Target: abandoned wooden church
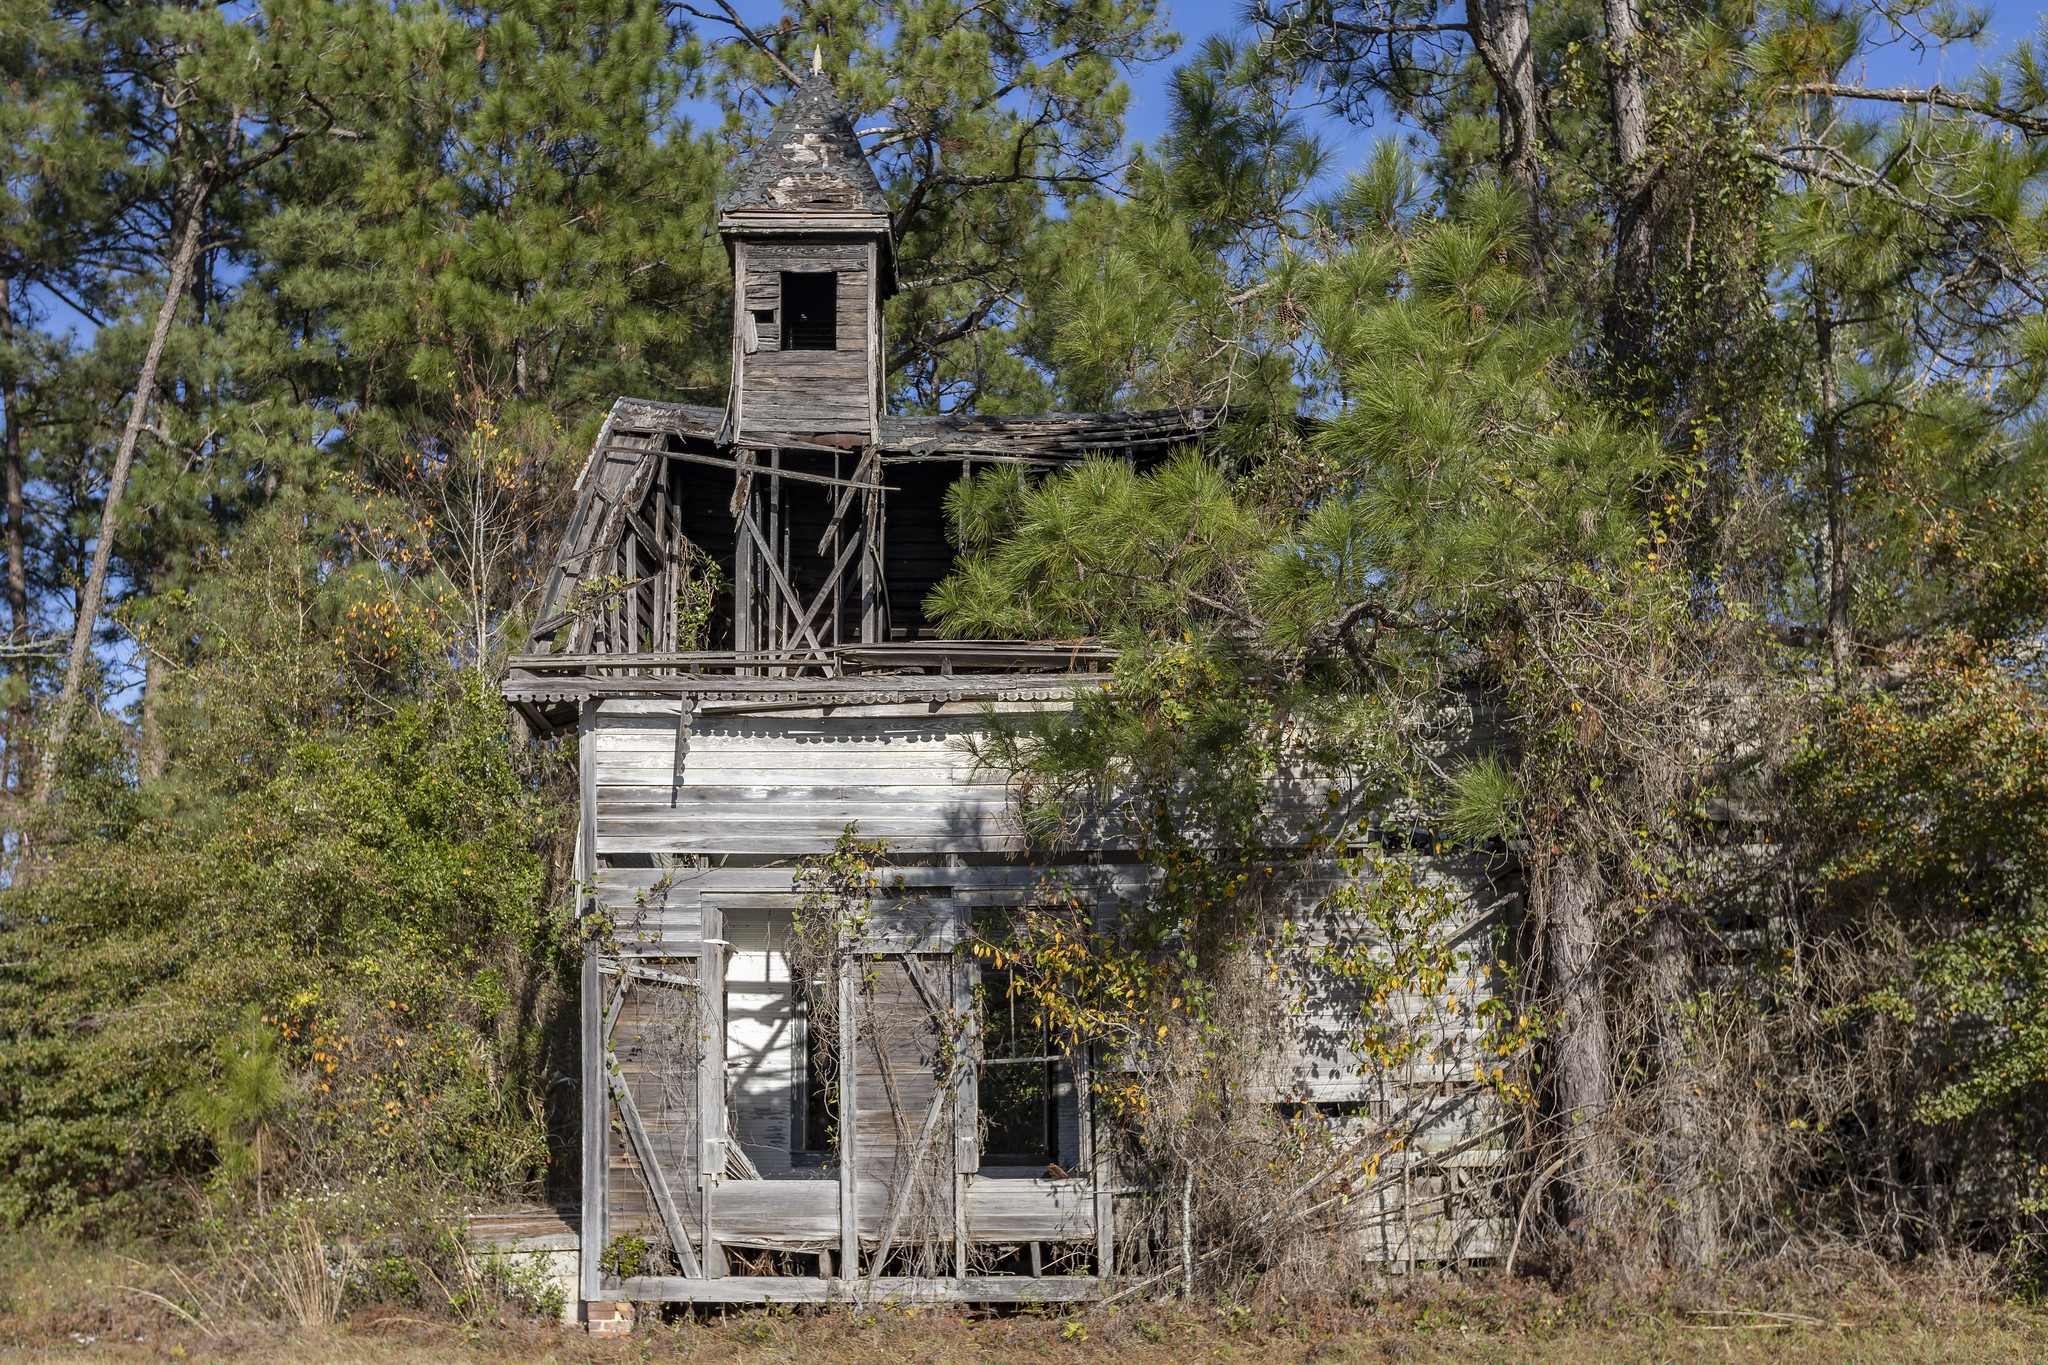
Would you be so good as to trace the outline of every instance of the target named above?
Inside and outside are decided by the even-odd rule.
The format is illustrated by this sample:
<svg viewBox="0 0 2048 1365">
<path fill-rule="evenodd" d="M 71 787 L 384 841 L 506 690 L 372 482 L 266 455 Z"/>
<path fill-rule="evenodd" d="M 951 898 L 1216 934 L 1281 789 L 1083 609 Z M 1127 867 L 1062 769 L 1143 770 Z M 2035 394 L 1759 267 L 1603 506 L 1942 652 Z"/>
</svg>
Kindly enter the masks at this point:
<svg viewBox="0 0 2048 1365">
<path fill-rule="evenodd" d="M 528 646 L 508 667 L 502 694 L 538 732 L 581 735 L 583 1146 L 579 1290 L 594 1318 L 618 1301 L 1071 1300 L 1100 1296 L 1118 1275 L 1122 1210 L 1144 1197 L 1096 1139 L 1088 1053 L 1064 1053 L 1010 1007 L 1001 977 L 957 950 L 981 918 L 1035 903 L 1049 874 L 1106 909 L 1146 895 L 1152 870 L 1114 840 L 1048 857 L 1025 852 L 1001 775 L 978 771 L 966 743 L 993 713 L 1060 707 L 1107 677 L 1108 652 L 1085 644 L 939 640 L 921 605 L 953 561 L 942 503 L 949 484 L 997 461 L 1045 473 L 1103 451 L 1145 466 L 1210 432 L 1219 414 L 1201 411 L 1001 417 L 892 415 L 887 411 L 882 313 L 895 282 L 890 210 L 827 77 L 814 73 L 784 105 L 770 135 L 724 202 L 720 226 L 736 272 L 731 394 L 722 410 L 623 397 L 613 406 L 584 471 Z M 830 852 L 848 826 L 887 846 L 891 867 L 849 940 L 812 954 L 799 943 L 800 860 Z M 1460 1167 L 1423 1170 L 1391 1261 L 1493 1255 L 1494 1225 L 1460 1204 Z M 1333 1016 L 1309 1021 L 1284 1088 L 1291 1097 L 1340 1107 L 1374 1101 Z M 1475 899 L 1475 935 L 1515 899 L 1478 864 L 1439 868 Z M 657 1266 L 609 1253 L 628 1236 L 656 1247 Z"/>
</svg>

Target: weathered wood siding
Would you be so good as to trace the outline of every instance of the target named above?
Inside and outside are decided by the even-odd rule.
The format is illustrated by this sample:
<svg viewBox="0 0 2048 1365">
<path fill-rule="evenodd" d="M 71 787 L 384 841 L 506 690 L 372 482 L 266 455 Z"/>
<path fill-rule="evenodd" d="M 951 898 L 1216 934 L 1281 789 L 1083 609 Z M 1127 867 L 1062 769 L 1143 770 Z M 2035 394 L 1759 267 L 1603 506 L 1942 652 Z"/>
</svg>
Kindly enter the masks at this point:
<svg viewBox="0 0 2048 1365">
<path fill-rule="evenodd" d="M 982 727 L 978 702 L 847 708 L 835 715 L 720 714 L 710 705 L 691 718 L 682 772 L 677 773 L 678 705 L 672 701 L 606 701 L 593 739 L 597 758 L 597 852 L 600 857 L 629 854 L 798 856 L 828 852 L 850 823 L 858 822 L 861 838 L 886 840 L 893 851 L 904 854 L 1005 854 L 1019 846 L 1002 781 L 977 771 L 966 741 Z"/>
<path fill-rule="evenodd" d="M 792 240 L 748 240 L 736 248 L 743 267 L 741 330 L 754 333 L 751 342 L 742 345 L 735 382 L 743 433 L 817 434 L 822 433 L 873 434 L 875 382 L 871 346 L 875 283 L 872 247 L 869 243 L 800 238 Z M 837 282 L 836 345 L 834 350 L 783 350 L 783 273 L 834 273 Z M 762 313 L 773 314 L 772 322 L 759 321 Z"/>
<path fill-rule="evenodd" d="M 893 1221 L 894 1245 L 1084 1243 L 1096 1237 L 1098 1212 L 1115 1204 L 1091 1164 L 1074 1059 L 1053 1066 L 1051 1169 L 982 1166 L 972 1080 L 942 1098 L 948 1009 L 971 999 L 979 967 L 956 953 L 977 914 L 1079 895 L 1103 917 L 1150 894 L 1153 869 L 1104 843 L 1093 859 L 1056 867 L 1023 864 L 1006 788 L 971 752 L 989 703 L 974 700 L 812 705 L 713 697 L 603 698 L 586 720 L 594 897 L 608 914 L 616 957 L 695 980 L 708 931 L 721 958 L 723 1129 L 760 1178 L 738 1178 L 732 1167 L 711 1186 L 709 1221 L 713 1246 L 838 1256 L 846 1229 L 834 1160 L 800 1150 L 806 1078 L 802 1012 L 787 957 L 802 858 L 829 851 L 850 824 L 903 860 L 870 905 L 854 995 L 855 1047 L 849 1060 L 855 1117 L 854 1236 L 871 1252 Z M 1468 1075 L 1485 980 L 1519 914 L 1518 884 L 1497 863 L 1478 856 L 1421 859 L 1423 878 L 1469 910 L 1455 930 L 1474 967 L 1465 1000 L 1433 1025 L 1463 1060 L 1379 1076 L 1353 1048 L 1362 999 L 1314 961 L 1324 944 L 1372 946 L 1370 926 L 1330 898 L 1347 873 L 1334 861 L 1304 880 L 1279 913 L 1291 939 L 1289 976 L 1301 994 L 1290 1044 L 1264 1099 L 1324 1106 L 1339 1122 L 1398 1123 L 1420 1097 Z M 1432 1111 L 1418 1139 L 1424 1153 L 1456 1153 L 1403 1182 L 1398 1227 L 1382 1222 L 1372 1254 L 1403 1262 L 1488 1255 L 1501 1238 L 1480 1197 L 1500 1152 L 1485 1131 L 1498 1114 L 1481 1098 Z M 696 1237 L 703 1211 L 688 1059 L 661 1060 L 652 1040 L 675 1032 L 656 1006 L 683 988 L 634 985 L 618 1018 L 614 1054 L 667 1170 L 681 1220 Z M 610 1134 L 609 1230 L 660 1231 L 633 1145 Z M 1328 780 L 1293 772 L 1275 782 L 1275 809 L 1306 828 L 1321 817 Z M 929 1121 L 934 1135 L 914 1181 L 907 1158 Z M 1067 704 L 1042 700 L 992 703 L 1010 711 Z"/>
</svg>

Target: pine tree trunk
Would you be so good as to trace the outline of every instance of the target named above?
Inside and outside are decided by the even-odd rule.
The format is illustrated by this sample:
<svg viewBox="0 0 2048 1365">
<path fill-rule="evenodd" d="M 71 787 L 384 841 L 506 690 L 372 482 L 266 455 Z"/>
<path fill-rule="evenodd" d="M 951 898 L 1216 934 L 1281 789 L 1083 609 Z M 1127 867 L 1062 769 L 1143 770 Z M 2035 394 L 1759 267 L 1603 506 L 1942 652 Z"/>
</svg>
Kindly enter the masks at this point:
<svg viewBox="0 0 2048 1365">
<path fill-rule="evenodd" d="M 1614 1094 L 1611 1038 L 1602 979 L 1599 925 L 1601 878 L 1588 840 L 1550 859 L 1543 876 L 1546 945 L 1559 1017 L 1554 1059 L 1558 1109 L 1568 1147 L 1564 1178 L 1566 1224 L 1583 1247 L 1610 1218 L 1611 1193 L 1618 1175 L 1616 1150 L 1609 1124 Z"/>
<path fill-rule="evenodd" d="M 1710 1122 L 1686 1031 L 1686 1006 L 1693 989 L 1693 975 L 1682 928 L 1674 917 L 1665 913 L 1652 925 L 1649 946 L 1649 985 L 1653 1012 L 1661 1115 L 1659 1174 L 1669 1215 L 1667 1242 L 1673 1264 L 1681 1270 L 1695 1270 L 1710 1264 L 1716 1257 L 1716 1227 L 1704 1165 L 1709 1150 Z"/>
<path fill-rule="evenodd" d="M 167 761 L 161 726 L 160 692 L 165 678 L 165 670 L 157 652 L 152 649 L 144 649 L 145 680 L 140 705 L 140 738 L 139 775 L 144 783 L 159 781 L 166 771 Z"/>
<path fill-rule="evenodd" d="M 1814 300 L 1818 402 L 1815 427 L 1822 449 L 1826 507 L 1827 564 L 1826 583 L 1826 626 L 1835 688 L 1840 689 L 1847 685 L 1854 662 L 1851 623 L 1851 590 L 1844 480 L 1837 412 L 1839 403 L 1831 307 L 1825 291 L 1816 288 Z"/>
<path fill-rule="evenodd" d="M 1604 64 L 1609 95 L 1612 138 L 1619 177 L 1614 272 L 1605 325 L 1609 349 L 1617 364 L 1628 369 L 1644 359 L 1648 344 L 1654 263 L 1654 224 L 1651 205 L 1652 169 L 1649 154 L 1647 98 L 1643 66 L 1643 49 L 1634 0 L 1603 0 L 1606 37 Z"/>
<path fill-rule="evenodd" d="M 143 427 L 168 337 L 199 250 L 210 186 L 204 182 L 189 187 L 167 281 L 165 298 L 138 376 L 129 413 L 110 474 L 91 567 L 79 601 L 63 687 L 39 767 L 37 796 L 45 805 L 55 801 L 56 774 L 78 704 L 119 521 L 119 506 Z"/>
<path fill-rule="evenodd" d="M 4 467 L 5 499 L 5 535 L 10 639 L 18 646 L 26 642 L 29 627 L 26 571 L 24 477 L 20 436 L 20 406 L 16 390 L 15 341 L 11 278 L 0 278 L 0 413 L 0 467 Z M 25 728 L 23 706 L 9 706 L 5 720 L 5 771 L 0 773 L 0 787 L 17 794 L 27 776 L 21 751 Z"/>
<path fill-rule="evenodd" d="M 7 594 L 10 630 L 17 643 L 26 638 L 28 627 L 28 596 L 26 572 L 24 478 L 19 430 L 20 414 L 16 390 L 16 374 L 11 354 L 15 340 L 11 279 L 0 279 L 0 347 L 10 354 L 5 368 L 0 373 L 0 454 L 5 471 L 5 534 L 7 569 Z"/>
<path fill-rule="evenodd" d="M 1496 88 L 1503 173 L 1527 200 L 1531 241 L 1528 271 L 1540 294 L 1546 287 L 1537 150 L 1538 104 L 1528 0 L 1467 0 L 1466 12 L 1477 52 Z"/>
</svg>

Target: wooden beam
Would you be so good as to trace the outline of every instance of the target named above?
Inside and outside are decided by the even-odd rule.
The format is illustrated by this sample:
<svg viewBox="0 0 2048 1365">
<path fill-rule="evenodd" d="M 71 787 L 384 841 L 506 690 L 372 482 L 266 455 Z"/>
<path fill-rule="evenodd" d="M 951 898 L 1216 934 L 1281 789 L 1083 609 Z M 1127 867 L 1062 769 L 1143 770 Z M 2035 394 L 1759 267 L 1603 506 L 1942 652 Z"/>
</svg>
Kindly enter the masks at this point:
<svg viewBox="0 0 2048 1365">
<path fill-rule="evenodd" d="M 612 1002 L 604 1014 L 602 1032 L 608 1046 L 612 1036 L 630 984 L 631 973 L 621 974 L 618 990 L 613 995 Z"/>
<path fill-rule="evenodd" d="M 612 960 L 601 960 L 598 969 L 602 974 L 636 978 L 698 990 L 701 982 L 694 978 L 639 965 Z M 674 941 L 661 944 L 661 956 L 701 958 L 706 946 L 700 941 Z"/>
<path fill-rule="evenodd" d="M 585 943 L 578 1030 L 582 1035 L 582 1147 L 584 1151 L 584 1206 L 579 1270 L 584 1300 L 596 1300 L 604 1282 L 604 1273 L 598 1264 L 604 1245 L 610 1190 L 608 1155 L 612 1133 L 610 1110 L 604 1101 L 604 1020 L 596 943 Z M 579 807 L 572 869 L 575 880 L 575 917 L 581 919 L 597 906 L 592 887 L 598 878 L 598 756 L 596 749 L 597 702 L 584 702 L 578 712 L 577 775 L 575 779 L 575 803 Z"/>
<path fill-rule="evenodd" d="M 1000 1304 L 1089 1302 L 1101 1296 L 1101 1284 L 1092 1276 L 930 1278 L 888 1277 L 854 1285 L 844 1274 L 838 1281 L 809 1277 L 728 1277 L 721 1279 L 687 1279 L 672 1277 L 637 1277 L 624 1281 L 620 1289 L 605 1292 L 607 1299 L 662 1302 L 791 1303 L 979 1303 Z"/>
<path fill-rule="evenodd" d="M 1086 1044 L 1082 1052 L 1084 1085 L 1078 1087 L 1081 1106 L 1080 1125 L 1089 1148 L 1086 1159 L 1090 1174 L 1095 1230 L 1095 1271 L 1106 1290 L 1114 1277 L 1114 1186 L 1110 1144 L 1104 1140 L 1100 1107 L 1096 1101 L 1093 1060 L 1094 1044 Z"/>
<path fill-rule="evenodd" d="M 643 1176 L 685 1275 L 694 1279 L 702 1279 L 702 1271 L 676 1209 L 666 1176 L 645 1130 L 626 1082 L 616 1070 L 609 1067 L 613 1095 L 629 1137 L 635 1148 Z"/>
<path fill-rule="evenodd" d="M 967 1215 L 967 1180 L 979 1167 L 978 1073 L 971 1062 L 980 1052 L 978 1037 L 970 1053 L 970 1063 L 955 1090 L 955 1118 L 953 1152 L 954 1190 L 954 1260 L 956 1277 L 966 1279 L 969 1238 Z M 949 974 L 955 998 L 955 1009 L 969 1028 L 978 1029 L 975 983 L 976 970 L 971 959 L 955 961 Z"/>
<path fill-rule="evenodd" d="M 873 1263 L 878 1273 L 885 1270 L 896 1232 L 915 1189 L 918 1173 L 951 1095 L 968 1063 L 970 1042 L 963 1028 L 956 1034 L 953 1059 L 947 1075 L 935 1092 L 910 1154 L 907 1166 L 900 1167 L 902 1178 L 894 1195 Z M 904 960 L 915 976 L 922 971 L 913 954 L 905 954 Z"/>
<path fill-rule="evenodd" d="M 837 1121 L 840 1198 L 840 1279 L 847 1282 L 859 1278 L 859 1232 L 857 1162 L 858 1113 L 856 1091 L 858 1030 L 856 1024 L 857 992 L 855 982 L 855 966 L 851 953 L 843 953 L 838 982 L 838 1094 Z"/>
<path fill-rule="evenodd" d="M 835 592 L 850 560 L 860 547 L 857 541 L 850 541 L 842 550 L 825 579 L 818 595 L 809 608 L 802 616 L 800 628 L 815 639 L 819 638 L 811 628 L 818 613 Z"/>
<path fill-rule="evenodd" d="M 716 1188 L 725 1166 L 726 1121 L 725 1106 L 725 1067 L 726 1033 L 723 1005 L 723 984 L 722 917 L 715 904 L 699 903 L 705 943 L 698 959 L 699 973 L 698 1017 L 701 1028 L 698 1113 L 700 1144 L 699 1168 L 703 1258 L 708 1275 L 726 1274 L 726 1258 L 715 1237 L 713 1221 Z"/>
<path fill-rule="evenodd" d="M 1121 655 L 1117 649 L 1092 641 L 1082 642 L 986 640 L 922 640 L 842 646 L 836 652 L 850 661 L 882 667 L 931 667 L 949 659 L 955 666 L 969 667 L 1115 661 Z M 695 651 L 652 651 L 630 656 L 600 652 L 529 653 L 512 656 L 507 662 L 507 670 L 556 672 L 565 669 L 662 667 L 701 665 L 728 665 L 757 661 L 748 651 L 699 650 Z"/>
<path fill-rule="evenodd" d="M 624 513 L 627 523 L 641 540 L 651 555 L 658 559 L 664 555 L 665 547 L 657 535 L 634 510 L 628 508 Z"/>
<path fill-rule="evenodd" d="M 536 639 L 551 635 L 562 627 L 572 623 L 578 618 L 579 612 L 569 611 L 555 614 L 533 627 L 529 633 L 529 638 Z"/>
<path fill-rule="evenodd" d="M 854 471 L 853 480 L 848 482 L 846 490 L 840 494 L 824 534 L 819 541 L 817 554 L 823 556 L 839 531 L 846 514 L 851 508 L 856 493 L 883 488 L 878 482 L 863 481 L 862 476 L 877 456 L 877 448 L 871 447 L 864 452 Z"/>
<path fill-rule="evenodd" d="M 753 539 L 774 587 L 779 590 L 793 614 L 802 613 L 804 609 L 803 603 L 785 577 L 767 540 L 749 517 L 744 523 L 748 533 Z M 799 623 L 801 632 L 810 641 L 810 648 L 820 656 L 827 656 L 827 651 L 806 619 Z"/>
<path fill-rule="evenodd" d="M 587 1301 L 598 1299 L 602 1291 L 601 1251 L 607 1240 L 609 1123 L 605 1095 L 605 1041 L 602 1034 L 601 991 L 595 946 L 587 944 L 581 973 L 580 1026 L 581 1038 L 581 1138 L 582 1160 L 579 1273 L 581 1297 Z"/>
<path fill-rule="evenodd" d="M 886 634 L 886 601 L 881 577 L 882 565 L 883 498 L 870 497 L 863 500 L 862 525 L 859 539 L 862 546 L 859 574 L 861 643 L 872 644 L 884 641 Z"/>
<path fill-rule="evenodd" d="M 753 473 L 764 472 L 759 466 L 750 467 L 732 460 L 689 452 L 666 451 L 662 453 L 665 459 L 709 466 L 739 473 Z M 835 477 L 785 469 L 778 472 L 783 477 L 802 482 L 852 489 L 885 489 L 879 483 L 865 484 Z M 804 449 L 819 453 L 845 454 L 835 447 L 809 446 L 799 441 L 775 446 L 763 446 L 759 449 Z M 744 447 L 751 451 L 755 447 Z"/>
<path fill-rule="evenodd" d="M 740 532 L 741 525 L 751 525 L 755 516 L 751 467 L 754 458 L 749 452 L 744 457 L 736 475 L 731 508 L 735 521 L 735 568 L 733 594 L 735 650 L 742 654 L 753 652 L 759 643 L 754 627 L 754 540 Z"/>
</svg>

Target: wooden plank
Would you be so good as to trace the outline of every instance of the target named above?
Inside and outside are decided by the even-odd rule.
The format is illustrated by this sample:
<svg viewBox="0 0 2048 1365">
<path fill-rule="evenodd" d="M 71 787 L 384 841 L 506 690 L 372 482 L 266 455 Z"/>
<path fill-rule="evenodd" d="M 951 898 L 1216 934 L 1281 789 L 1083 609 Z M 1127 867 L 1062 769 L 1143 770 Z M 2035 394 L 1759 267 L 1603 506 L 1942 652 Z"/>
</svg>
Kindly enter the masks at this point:
<svg viewBox="0 0 2048 1365">
<path fill-rule="evenodd" d="M 659 805 L 599 803 L 600 842 L 623 836 L 660 834 L 673 829 L 707 835 L 723 830 L 754 828 L 764 823 L 789 822 L 800 826 L 815 821 L 837 821 L 842 832 L 849 821 L 861 821 L 864 836 L 869 821 L 895 829 L 916 828 L 942 832 L 993 834 L 1015 831 L 1013 819 L 998 793 L 976 793 L 970 789 L 949 799 L 925 800 L 864 801 L 853 795 L 834 801 L 778 802 L 737 798 L 727 802 L 687 803 L 672 809 Z M 940 789 L 933 796 L 947 795 Z"/>
<path fill-rule="evenodd" d="M 844 822 L 821 821 L 784 831 L 736 826 L 719 830 L 620 835 L 601 839 L 600 848 L 605 855 L 647 854 L 803 856 L 830 853 L 844 832 Z M 1009 856 L 1017 852 L 1018 836 L 997 831 L 977 834 L 934 830 L 933 826 L 907 826 L 862 831 L 864 837 L 885 837 L 895 852 L 906 855 L 964 854 Z M 1132 847 L 1127 840 L 1104 841 L 1104 846 L 1119 851 Z"/>
<path fill-rule="evenodd" d="M 674 972 L 648 967 L 631 962 L 614 961 L 609 963 L 600 962 L 600 973 L 614 975 L 697 989 L 701 985 L 697 979 Z M 704 957 L 703 944 L 700 940 L 692 942 L 675 941 L 664 945 L 664 951 L 678 957 Z"/>
<path fill-rule="evenodd" d="M 941 1279 L 877 1278 L 855 1282 L 850 1278 L 788 1277 L 731 1277 L 697 1280 L 669 1277 L 637 1277 L 624 1281 L 620 1289 L 605 1293 L 608 1299 L 663 1302 L 911 1304 L 967 1303 L 1010 1304 L 1088 1302 L 1100 1296 L 1102 1287 L 1093 1276 L 1012 1277 L 998 1276 Z"/>
<path fill-rule="evenodd" d="M 839 1187 L 836 1180 L 822 1178 L 727 1182 L 720 1190 L 714 1220 L 717 1239 L 724 1245 L 816 1250 L 834 1248 L 839 1242 Z"/>
<path fill-rule="evenodd" d="M 857 1100 L 857 1043 L 855 967 L 851 955 L 844 955 L 838 983 L 838 1093 L 837 1116 L 841 1279 L 859 1279 L 858 1137 Z"/>
<path fill-rule="evenodd" d="M 939 815 L 973 808 L 994 817 L 1007 814 L 1007 790 L 999 786 L 936 781 L 914 786 L 865 791 L 858 782 L 820 786 L 752 786 L 688 783 L 675 790 L 675 801 L 630 799 L 598 789 L 599 819 L 615 829 L 619 821 L 728 820 L 751 821 L 776 812 L 800 815 L 872 808 L 902 815 L 921 813 Z M 607 784 L 617 793 L 639 796 L 662 789 L 643 782 Z"/>
<path fill-rule="evenodd" d="M 1062 865 L 1048 862 L 966 867 L 919 865 L 879 868 L 882 904 L 892 897 L 890 889 L 899 883 L 912 893 L 940 888 L 964 904 L 972 896 L 1036 896 L 1078 891 L 1106 897 L 1143 890 L 1157 880 L 1158 870 L 1148 864 Z M 777 897 L 794 894 L 795 869 L 784 867 L 676 868 L 600 868 L 595 873 L 596 894 L 607 904 L 630 903 L 635 896 L 662 886 L 670 897 L 711 895 Z"/>
<path fill-rule="evenodd" d="M 1010 818 L 1000 804 L 923 805 L 851 802 L 759 805 L 753 810 L 714 807 L 703 811 L 684 811 L 655 816 L 622 816 L 602 811 L 597 842 L 601 853 L 614 851 L 621 840 L 672 836 L 695 841 L 770 831 L 778 825 L 805 836 L 827 827 L 843 833 L 848 823 L 859 821 L 863 838 L 924 837 L 999 838 L 1018 834 Z"/>
<path fill-rule="evenodd" d="M 583 1233 L 578 1264 L 582 1298 L 595 1299 L 602 1290 L 601 1251 L 607 1240 L 605 1155 L 609 1134 L 601 1008 L 601 988 L 594 945 L 587 945 L 581 972 L 580 1024 L 581 1042 L 581 1200 Z"/>
<path fill-rule="evenodd" d="M 762 238 L 783 237 L 811 237 L 841 240 L 855 236 L 866 239 L 891 231 L 890 218 L 865 210 L 827 213 L 817 211 L 799 212 L 783 208 L 754 210 L 741 209 L 721 215 L 717 225 L 721 234 L 748 234 L 744 239 L 757 247 L 764 245 Z"/>
<path fill-rule="evenodd" d="M 1036 1177 L 1027 1179 L 979 1176 L 968 1179 L 966 1186 L 968 1236 L 975 1242 L 1034 1240 L 1093 1240 L 1095 1236 L 1092 1181 L 1079 1179 L 1053 1180 Z"/>
<path fill-rule="evenodd" d="M 776 262 L 776 270 L 795 268 L 781 263 L 792 261 L 816 261 L 829 263 L 828 268 L 844 272 L 858 273 L 866 259 L 866 249 L 864 243 L 820 239 L 811 241 L 749 241 L 749 264 L 756 262 Z"/>
<path fill-rule="evenodd" d="M 804 483 L 855 489 L 883 488 L 887 491 L 900 491 L 877 482 L 867 483 L 785 469 L 779 471 L 780 477 Z M 736 473 L 755 472 L 733 460 L 690 452 L 668 451 L 662 453 L 664 460 L 715 467 Z M 724 658 L 724 654 L 717 652 L 701 652 L 691 657 L 700 660 Z M 644 655 L 635 661 L 650 667 L 664 655 Z M 538 666 L 553 666 L 551 656 L 531 656 Z M 617 662 L 618 655 L 591 656 L 594 662 Z M 823 451 L 831 448 L 819 447 Z"/>
<path fill-rule="evenodd" d="M 737 832 L 676 833 L 659 835 L 623 835 L 600 840 L 600 851 L 606 855 L 674 854 L 800 856 L 830 853 L 845 829 L 821 822 L 779 835 L 740 827 Z M 873 832 L 887 836 L 895 853 L 907 856 L 958 854 L 1014 856 L 1019 841 L 1014 835 L 966 835 L 911 829 Z M 1105 851 L 1122 853 L 1134 847 L 1129 840 L 1104 838 L 1101 842 Z"/>
<path fill-rule="evenodd" d="M 714 941 L 722 937 L 722 919 L 716 906 L 705 904 L 701 911 L 706 941 L 698 958 L 699 976 L 700 1061 L 698 1070 L 699 1170 L 704 1265 L 707 1276 L 726 1274 L 726 1258 L 715 1237 L 714 1206 L 720 1175 L 725 1168 L 726 1116 L 725 1082 L 724 952 Z"/>
<path fill-rule="evenodd" d="M 1110 679 L 1104 674 L 957 675 L 942 677 L 895 677 L 777 678 L 719 674 L 675 675 L 631 674 L 622 669 L 617 675 L 513 676 L 500 685 L 502 694 L 513 699 L 540 692 L 601 698 L 611 695 L 647 697 L 693 695 L 706 702 L 753 700 L 819 706 L 915 701 L 941 702 L 1018 700 L 1036 698 L 1071 700 L 1076 689 L 1100 690 Z M 774 660 L 744 654 L 734 666 L 754 666 Z M 614 655 L 615 666 L 628 662 Z"/>
</svg>

